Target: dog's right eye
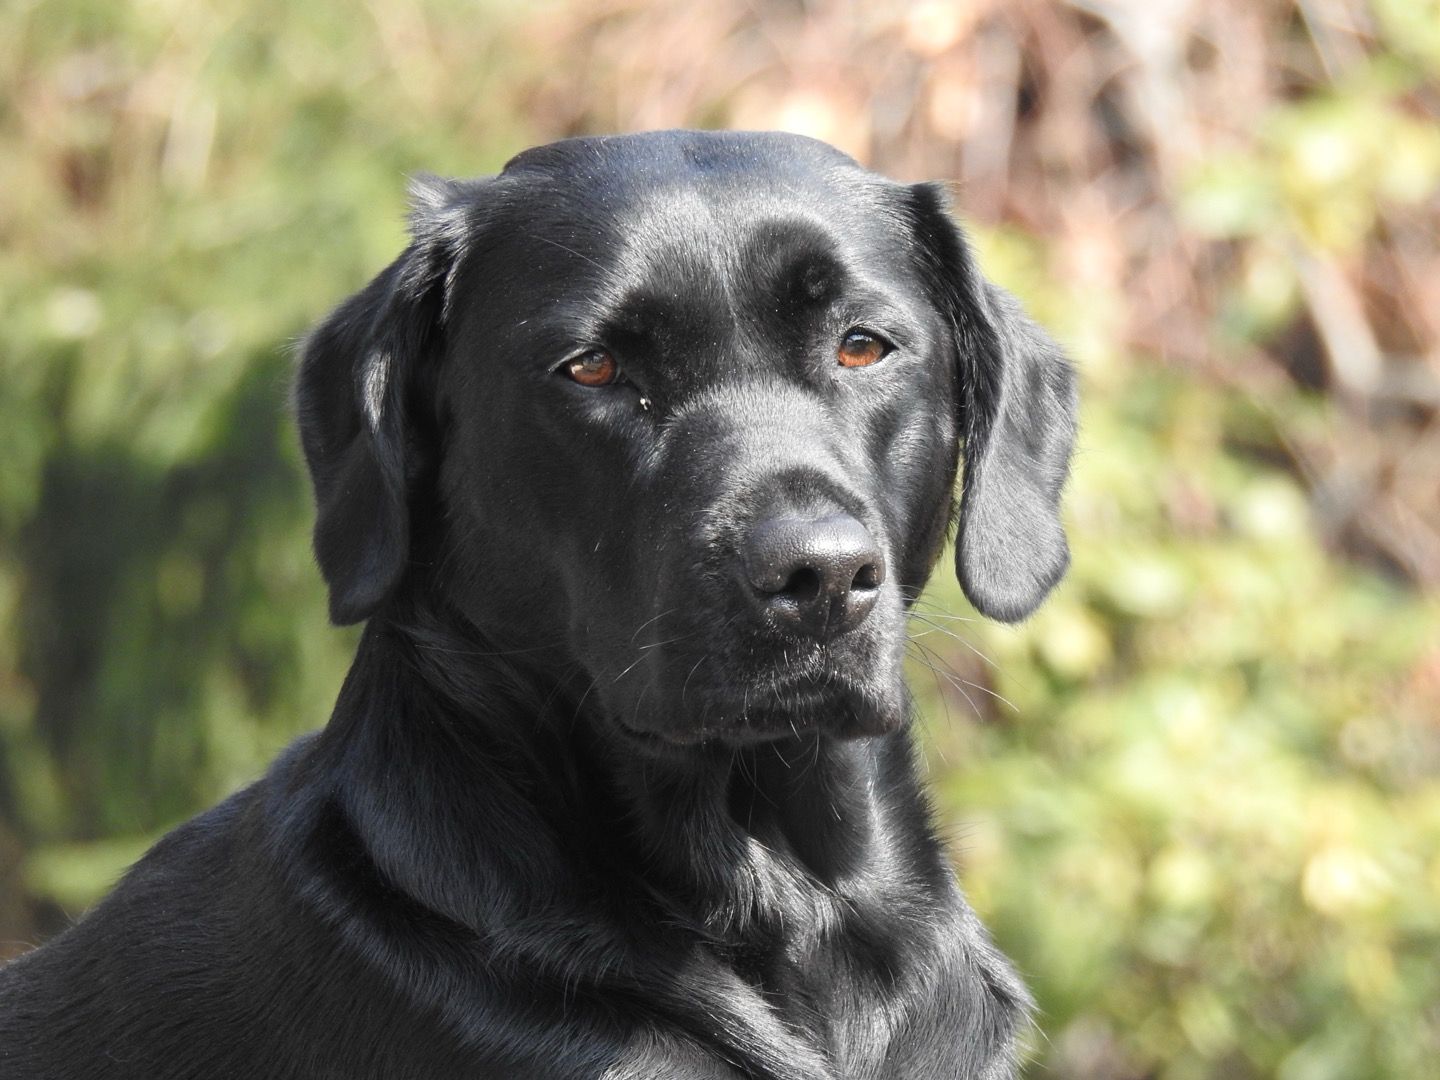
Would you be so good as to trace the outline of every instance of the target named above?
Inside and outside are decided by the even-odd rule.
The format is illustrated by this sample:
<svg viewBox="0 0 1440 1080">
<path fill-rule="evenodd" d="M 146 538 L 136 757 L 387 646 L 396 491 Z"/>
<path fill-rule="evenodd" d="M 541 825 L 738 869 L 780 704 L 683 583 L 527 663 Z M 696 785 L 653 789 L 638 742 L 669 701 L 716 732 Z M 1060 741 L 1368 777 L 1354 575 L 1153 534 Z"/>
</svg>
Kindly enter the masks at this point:
<svg viewBox="0 0 1440 1080">
<path fill-rule="evenodd" d="M 612 355 L 603 350 L 595 349 L 581 354 L 568 361 L 562 369 L 569 378 L 575 382 L 587 387 L 601 387 L 614 383 L 619 377 L 619 367 Z"/>
<path fill-rule="evenodd" d="M 858 327 L 849 331 L 843 338 L 837 350 L 837 360 L 843 367 L 865 367 L 877 362 L 893 351 L 893 347 L 880 336 Z"/>
</svg>

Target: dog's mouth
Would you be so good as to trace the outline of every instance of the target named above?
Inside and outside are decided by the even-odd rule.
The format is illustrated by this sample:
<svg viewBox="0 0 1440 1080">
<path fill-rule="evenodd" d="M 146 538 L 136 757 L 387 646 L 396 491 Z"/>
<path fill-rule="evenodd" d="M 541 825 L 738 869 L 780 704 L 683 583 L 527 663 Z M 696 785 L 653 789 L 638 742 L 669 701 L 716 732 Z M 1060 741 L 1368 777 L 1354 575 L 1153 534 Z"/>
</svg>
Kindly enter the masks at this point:
<svg viewBox="0 0 1440 1080">
<path fill-rule="evenodd" d="M 820 731 L 845 739 L 886 734 L 902 727 L 906 718 L 906 696 L 900 674 L 879 663 L 862 672 L 849 671 L 823 658 L 776 663 L 757 672 L 720 669 L 703 681 L 691 677 L 678 693 L 653 690 L 639 704 L 653 703 L 653 708 L 617 709 L 613 714 L 624 736 L 650 748 L 679 748 L 714 744 L 743 745 L 789 738 Z"/>
<path fill-rule="evenodd" d="M 760 689 L 759 693 L 745 693 L 712 704 L 711 718 L 696 733 L 701 741 L 708 737 L 727 742 L 745 743 L 805 734 L 816 729 L 844 738 L 880 735 L 897 729 L 904 721 L 903 695 L 879 694 L 875 689 L 838 675 L 814 680 L 804 677 L 786 679 Z"/>
</svg>

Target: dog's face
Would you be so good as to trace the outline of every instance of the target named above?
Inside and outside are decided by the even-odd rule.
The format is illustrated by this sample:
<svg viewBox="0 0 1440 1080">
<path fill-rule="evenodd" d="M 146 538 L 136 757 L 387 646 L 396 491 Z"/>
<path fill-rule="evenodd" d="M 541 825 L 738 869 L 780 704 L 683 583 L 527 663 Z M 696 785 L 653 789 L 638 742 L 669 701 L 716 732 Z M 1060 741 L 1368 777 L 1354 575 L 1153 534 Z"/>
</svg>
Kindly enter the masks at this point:
<svg viewBox="0 0 1440 1080">
<path fill-rule="evenodd" d="M 316 546 L 337 622 L 363 619 L 422 575 L 499 650 L 551 650 L 576 667 L 605 720 L 630 735 L 673 743 L 774 737 L 819 724 L 845 736 L 882 733 L 903 723 L 903 609 L 923 586 L 950 523 L 960 445 L 967 459 L 958 561 L 962 583 L 980 610 L 1006 620 L 1025 616 L 1060 577 L 1068 556 L 1056 512 L 1074 430 L 1069 365 L 1008 297 L 980 279 L 934 188 L 892 184 L 814 140 L 771 134 L 674 132 L 565 142 L 520 154 L 498 177 L 469 183 L 429 180 L 418 186 L 413 243 L 401 258 L 320 327 L 307 343 L 298 392 L 302 432 L 320 503 Z"/>
</svg>

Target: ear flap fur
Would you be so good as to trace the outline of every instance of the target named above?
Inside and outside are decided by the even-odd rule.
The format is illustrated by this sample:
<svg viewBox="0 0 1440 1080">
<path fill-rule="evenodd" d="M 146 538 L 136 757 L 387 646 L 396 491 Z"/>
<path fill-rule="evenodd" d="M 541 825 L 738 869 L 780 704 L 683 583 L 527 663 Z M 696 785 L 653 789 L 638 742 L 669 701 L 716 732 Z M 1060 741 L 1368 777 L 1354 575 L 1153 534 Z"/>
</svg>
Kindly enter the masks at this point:
<svg viewBox="0 0 1440 1080">
<path fill-rule="evenodd" d="M 965 462 L 956 563 L 957 574 L 969 600 L 985 615 L 1006 622 L 1020 621 L 1034 611 L 1068 568 L 1069 550 L 1059 516 L 1059 505 L 1076 431 L 1076 394 L 1073 370 L 1058 345 L 1026 316 L 1014 297 L 981 278 L 960 230 L 948 216 L 943 188 L 919 184 L 911 189 L 922 260 L 954 329 Z"/>
<path fill-rule="evenodd" d="M 464 185 L 432 178 L 419 178 L 411 185 L 413 242 L 397 260 L 327 317 L 304 341 L 294 396 L 302 443 L 314 486 L 317 512 L 313 547 L 330 592 L 330 618 L 340 625 L 363 621 L 391 594 L 403 576 L 410 550 L 409 501 L 411 482 L 421 465 L 412 398 L 420 369 L 438 353 L 451 276 L 461 254 Z"/>
</svg>

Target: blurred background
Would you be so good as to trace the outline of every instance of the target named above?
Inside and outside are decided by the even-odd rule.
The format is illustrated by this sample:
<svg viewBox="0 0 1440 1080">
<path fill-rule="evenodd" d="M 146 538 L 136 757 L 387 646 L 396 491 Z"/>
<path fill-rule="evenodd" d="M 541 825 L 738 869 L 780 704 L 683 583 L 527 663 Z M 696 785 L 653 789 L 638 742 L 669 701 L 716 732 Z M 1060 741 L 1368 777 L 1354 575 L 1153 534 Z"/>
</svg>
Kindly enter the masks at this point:
<svg viewBox="0 0 1440 1080">
<path fill-rule="evenodd" d="M 0 13 L 0 958 L 20 951 L 81 913 L 160 832 L 258 775 L 282 744 L 326 719 L 355 638 L 330 627 L 308 544 L 311 510 L 286 398 L 293 340 L 401 249 L 407 173 L 485 174 L 523 147 L 565 135 L 669 126 L 783 128 L 820 136 L 899 180 L 950 179 L 985 266 L 1067 344 L 1083 373 L 1083 427 L 1067 509 L 1076 565 L 1047 607 L 1019 629 L 977 621 L 944 571 L 913 620 L 914 674 L 939 810 L 967 891 L 1040 1000 L 1028 1075 L 1095 1078 L 1433 1078 L 1440 1055 L 1440 7 L 1436 0 L 959 0 L 898 4 L 802 0 L 292 3 L 287 0 L 9 0 Z"/>
</svg>

